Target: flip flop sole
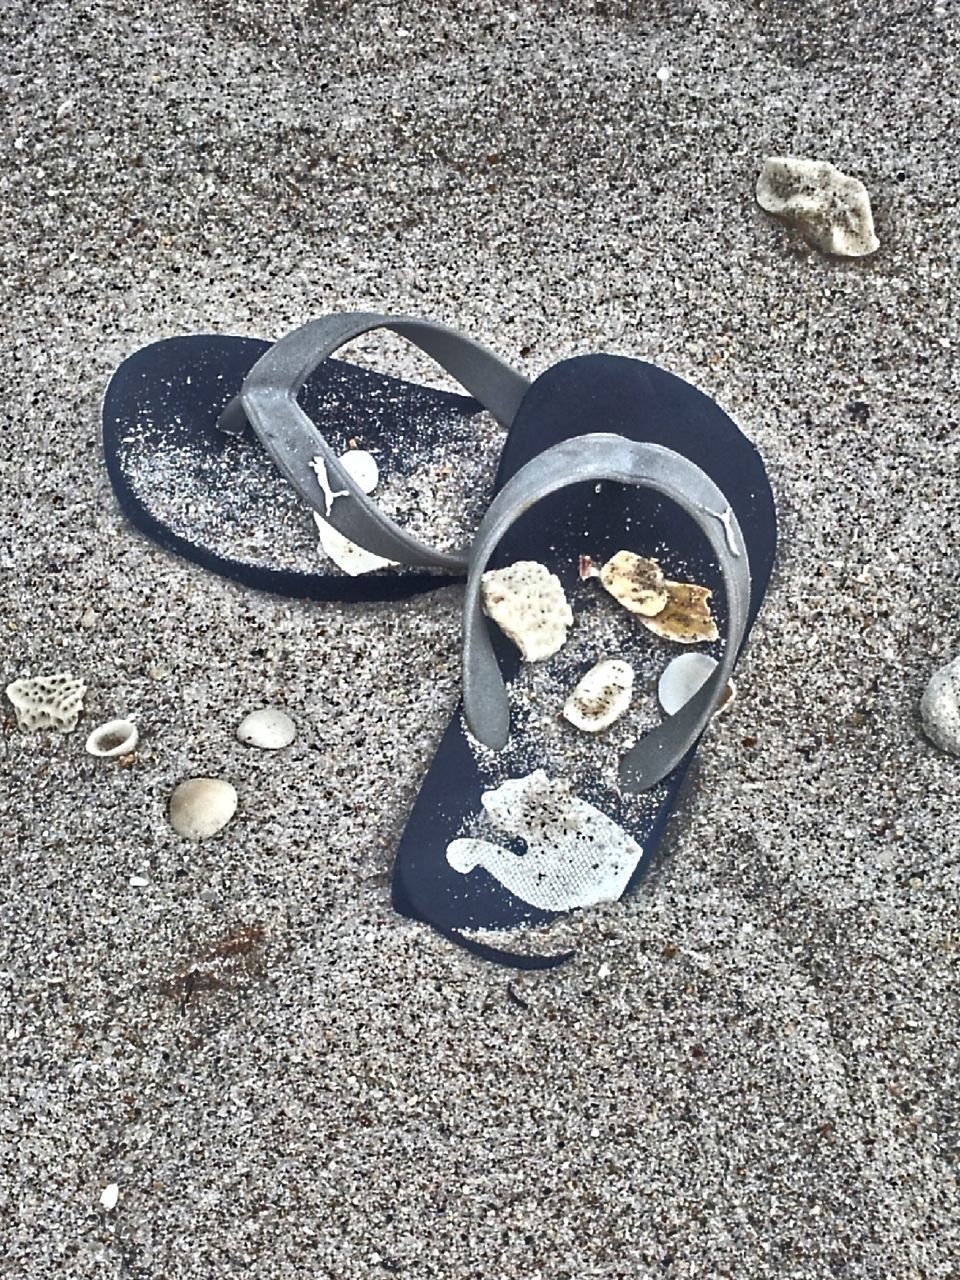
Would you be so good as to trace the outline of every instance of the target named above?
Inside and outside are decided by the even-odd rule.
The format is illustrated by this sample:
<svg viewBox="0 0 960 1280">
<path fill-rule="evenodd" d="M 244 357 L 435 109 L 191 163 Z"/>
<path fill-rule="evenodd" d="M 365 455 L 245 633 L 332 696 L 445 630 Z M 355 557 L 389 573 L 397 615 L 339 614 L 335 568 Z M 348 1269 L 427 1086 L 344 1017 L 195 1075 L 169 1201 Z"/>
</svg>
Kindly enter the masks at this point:
<svg viewBox="0 0 960 1280">
<path fill-rule="evenodd" d="M 645 702 L 652 714 L 654 676 L 682 648 L 654 638 L 594 582 L 579 581 L 579 556 L 587 554 L 599 564 L 623 548 L 659 558 L 667 577 L 710 586 L 721 636 L 726 625 L 726 603 L 718 567 L 703 533 L 683 510 L 652 492 L 608 483 L 572 486 L 541 501 L 517 521 L 498 546 L 491 568 L 527 559 L 542 562 L 559 576 L 576 618 L 566 645 L 548 664 L 521 664 L 517 648 L 498 633 L 493 640 L 508 687 L 513 687 L 511 741 L 502 753 L 485 752 L 466 734 L 460 707 L 454 714 L 416 800 L 396 852 L 393 898 L 397 911 L 449 932 L 480 929 L 498 931 L 548 923 L 566 911 L 541 909 L 516 896 L 481 865 L 464 874 L 449 863 L 446 848 L 454 838 L 476 836 L 482 794 L 541 768 L 552 777 L 572 776 L 573 791 L 626 831 L 643 848 L 625 891 L 635 886 L 647 868 L 673 809 L 693 751 L 659 785 L 639 797 L 622 794 L 616 784 L 616 745 L 628 728 L 628 720 L 594 739 L 558 718 L 564 697 L 587 667 L 604 657 L 626 657 L 639 671 L 634 705 Z M 638 441 L 663 445 L 688 457 L 717 483 L 735 511 L 747 547 L 752 575 L 748 631 L 762 603 L 776 551 L 776 514 L 768 478 L 758 451 L 714 401 L 686 382 L 654 366 L 621 357 L 598 355 L 568 360 L 547 371 L 533 384 L 522 404 L 503 453 L 497 480 L 499 488 L 536 454 L 565 439 L 591 431 L 611 432 Z M 491 837 L 522 856 L 523 841 L 498 835 Z M 719 653 L 720 643 L 699 651 Z"/>
<path fill-rule="evenodd" d="M 234 438 L 217 429 L 217 417 L 270 344 L 258 339 L 211 335 L 192 335 L 159 341 L 136 352 L 117 368 L 103 402 L 102 441 L 107 470 L 121 509 L 135 527 L 162 546 L 207 569 L 245 585 L 286 596 L 318 600 L 378 600 L 403 598 L 459 580 L 441 572 L 393 568 L 351 578 L 319 558 L 317 532 L 309 511 L 279 473 L 251 431 Z M 456 511 L 468 538 L 488 498 L 503 431 L 492 425 L 478 431 L 476 400 L 388 377 L 333 358 L 323 361 L 307 381 L 299 399 L 306 412 L 323 427 L 331 446 L 343 451 L 353 442 L 375 454 L 384 480 L 400 477 L 405 487 L 398 500 L 419 507 L 421 498 L 439 508 L 445 491 L 466 494 L 468 510 Z"/>
</svg>

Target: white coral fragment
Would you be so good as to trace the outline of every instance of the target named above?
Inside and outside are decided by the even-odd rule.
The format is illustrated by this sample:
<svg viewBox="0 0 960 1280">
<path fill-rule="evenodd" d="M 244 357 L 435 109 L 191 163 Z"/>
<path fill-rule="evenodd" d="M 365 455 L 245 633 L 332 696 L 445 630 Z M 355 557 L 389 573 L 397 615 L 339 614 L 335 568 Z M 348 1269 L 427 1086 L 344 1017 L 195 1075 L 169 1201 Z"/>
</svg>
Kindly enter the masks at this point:
<svg viewBox="0 0 960 1280">
<path fill-rule="evenodd" d="M 507 567 L 486 572 L 481 579 L 481 600 L 484 611 L 516 645 L 526 661 L 541 661 L 556 654 L 566 641 L 568 628 L 573 624 L 573 614 L 558 577 L 540 563 L 532 561 L 519 561 Z"/>
<path fill-rule="evenodd" d="M 562 714 L 573 726 L 590 733 L 597 733 L 609 727 L 628 710 L 632 698 L 634 682 L 634 670 L 630 664 L 621 660 L 609 659 L 597 663 L 579 681 L 563 706 Z"/>
<path fill-rule="evenodd" d="M 829 162 L 781 156 L 765 159 L 757 182 L 756 199 L 764 210 L 796 226 L 808 241 L 824 253 L 850 257 L 866 256 L 880 247 L 876 236 L 868 192 L 860 181 L 843 173 Z"/>
<path fill-rule="evenodd" d="M 643 557 L 627 550 L 621 550 L 603 565 L 598 575 L 605 589 L 630 612 L 646 617 L 657 615 L 669 601 L 663 574 L 656 560 Z"/>
<path fill-rule="evenodd" d="M 456 839 L 447 846 L 447 864 L 464 876 L 480 866 L 518 899 L 542 910 L 563 911 L 618 899 L 623 893 L 643 853 L 642 847 L 617 823 L 580 797 L 570 794 L 568 785 L 538 770 L 525 777 L 507 780 L 498 788 L 482 794 L 482 804 L 495 828 L 524 842 L 527 848 L 521 855 L 502 845 L 484 839 Z"/>
<path fill-rule="evenodd" d="M 15 709 L 19 727 L 23 730 L 57 729 L 65 733 L 73 731 L 78 721 L 87 687 L 84 681 L 68 673 L 58 673 L 53 675 L 19 679 L 7 686 L 6 693 Z"/>
</svg>

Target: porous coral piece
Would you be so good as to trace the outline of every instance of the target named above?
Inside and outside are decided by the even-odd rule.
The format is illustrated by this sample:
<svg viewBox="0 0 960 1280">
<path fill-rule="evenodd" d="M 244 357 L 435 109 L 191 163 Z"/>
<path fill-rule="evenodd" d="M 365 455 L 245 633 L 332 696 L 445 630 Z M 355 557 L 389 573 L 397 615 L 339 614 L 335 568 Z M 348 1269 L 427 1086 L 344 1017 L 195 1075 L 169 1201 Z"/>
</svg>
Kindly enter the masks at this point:
<svg viewBox="0 0 960 1280">
<path fill-rule="evenodd" d="M 19 679 L 7 686 L 6 693 L 15 709 L 19 727 L 24 730 L 56 729 L 66 733 L 75 729 L 81 710 L 87 687 L 84 681 L 66 672 L 47 676 Z"/>
<path fill-rule="evenodd" d="M 765 159 L 758 179 L 756 197 L 763 209 L 795 226 L 809 242 L 825 253 L 850 257 L 865 256 L 879 249 L 868 192 L 860 181 L 843 173 L 829 162 L 781 156 Z"/>
<path fill-rule="evenodd" d="M 710 589 L 694 584 L 680 583 L 666 580 L 667 603 L 655 617 L 640 616 L 640 620 L 645 627 L 661 638 L 685 644 L 717 641 L 720 635 L 708 604 L 712 594 Z"/>
</svg>

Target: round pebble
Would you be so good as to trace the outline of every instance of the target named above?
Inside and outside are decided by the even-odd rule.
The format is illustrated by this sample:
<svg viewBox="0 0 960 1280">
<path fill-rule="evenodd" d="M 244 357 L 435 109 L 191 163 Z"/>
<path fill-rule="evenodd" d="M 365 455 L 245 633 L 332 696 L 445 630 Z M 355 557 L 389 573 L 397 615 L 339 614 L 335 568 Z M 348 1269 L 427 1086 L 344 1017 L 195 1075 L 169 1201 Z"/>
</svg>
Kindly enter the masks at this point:
<svg viewBox="0 0 960 1280">
<path fill-rule="evenodd" d="M 223 780 L 209 777 L 199 777 L 186 780 L 178 784 L 171 795 L 169 803 L 169 820 L 176 833 L 191 839 L 202 839 L 215 835 L 226 826 L 236 812 L 238 801 L 237 792 L 231 784 Z"/>
<path fill-rule="evenodd" d="M 283 711 L 275 707 L 267 707 L 248 714 L 241 722 L 237 730 L 237 738 L 244 744 L 268 750 L 276 750 L 289 746 L 295 739 L 297 730 L 294 721 Z"/>
<path fill-rule="evenodd" d="M 955 754 L 960 754 L 960 656 L 935 673 L 929 682 L 921 700 L 920 709 L 924 731 L 933 743 L 942 749 Z"/>
</svg>

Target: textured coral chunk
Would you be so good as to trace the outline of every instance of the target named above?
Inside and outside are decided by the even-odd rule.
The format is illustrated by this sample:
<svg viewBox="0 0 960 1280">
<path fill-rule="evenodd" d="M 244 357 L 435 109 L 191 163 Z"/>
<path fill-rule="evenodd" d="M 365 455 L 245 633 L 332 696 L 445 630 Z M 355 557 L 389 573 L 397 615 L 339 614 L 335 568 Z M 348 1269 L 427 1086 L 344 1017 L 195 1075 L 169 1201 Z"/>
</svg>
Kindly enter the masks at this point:
<svg viewBox="0 0 960 1280">
<path fill-rule="evenodd" d="M 871 254 L 879 248 L 868 193 L 860 181 L 841 172 L 830 163 L 789 157 L 770 157 L 765 160 L 757 184 L 757 201 L 764 210 L 792 224 L 816 247 L 825 253 L 851 257 Z"/>
<path fill-rule="evenodd" d="M 518 647 L 526 661 L 541 661 L 554 655 L 566 641 L 567 631 L 573 622 L 573 615 L 558 577 L 537 561 L 519 561 L 505 568 L 488 571 L 481 578 L 481 598 L 484 611 Z"/>
</svg>

